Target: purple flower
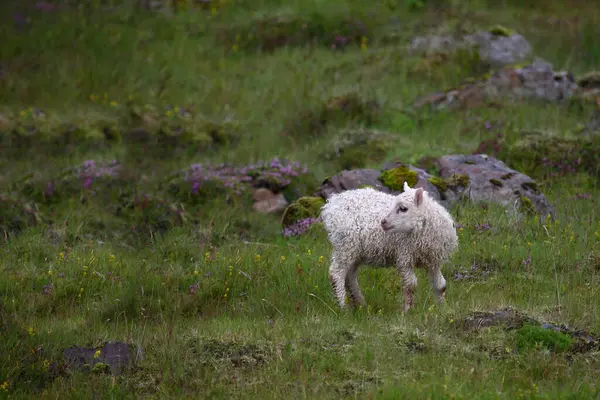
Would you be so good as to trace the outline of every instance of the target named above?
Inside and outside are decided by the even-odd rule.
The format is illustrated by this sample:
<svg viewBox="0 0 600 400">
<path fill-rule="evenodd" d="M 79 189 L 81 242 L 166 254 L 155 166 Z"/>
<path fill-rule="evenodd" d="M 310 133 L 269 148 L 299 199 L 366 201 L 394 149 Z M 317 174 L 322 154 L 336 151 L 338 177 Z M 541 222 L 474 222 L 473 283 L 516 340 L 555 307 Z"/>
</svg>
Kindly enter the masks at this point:
<svg viewBox="0 0 600 400">
<path fill-rule="evenodd" d="M 52 293 L 53 287 L 52 283 L 51 283 L 44 285 L 43 290 L 43 294 L 48 295 Z"/>
<path fill-rule="evenodd" d="M 282 230 L 282 235 L 285 237 L 298 236 L 304 233 L 309 229 L 311 225 L 320 221 L 320 218 L 307 218 L 298 221 L 295 223 L 287 227 Z"/>
<path fill-rule="evenodd" d="M 52 11 L 56 8 L 55 4 L 43 1 L 39 1 L 35 4 L 35 8 L 39 10 L 47 12 Z"/>
<path fill-rule="evenodd" d="M 93 181 L 91 177 L 90 179 L 89 177 L 84 179 L 83 187 L 86 189 L 88 189 L 90 188 Z"/>
</svg>

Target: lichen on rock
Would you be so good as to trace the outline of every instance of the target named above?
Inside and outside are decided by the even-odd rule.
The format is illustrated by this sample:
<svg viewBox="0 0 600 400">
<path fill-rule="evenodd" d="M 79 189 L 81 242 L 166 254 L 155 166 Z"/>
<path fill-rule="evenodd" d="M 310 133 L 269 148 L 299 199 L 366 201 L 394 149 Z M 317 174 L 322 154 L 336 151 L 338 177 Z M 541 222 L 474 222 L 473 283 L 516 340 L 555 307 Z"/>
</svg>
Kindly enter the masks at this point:
<svg viewBox="0 0 600 400">
<path fill-rule="evenodd" d="M 380 176 L 379 180 L 387 187 L 395 191 L 403 192 L 403 186 L 405 182 L 411 187 L 413 187 L 416 185 L 418 178 L 418 172 L 411 170 L 407 165 L 403 165 L 398 167 L 383 171 Z"/>
<path fill-rule="evenodd" d="M 321 207 L 325 204 L 325 200 L 323 198 L 315 196 L 306 196 L 300 198 L 286 208 L 282 216 L 281 222 L 282 226 L 287 227 L 303 219 L 310 218 L 317 218 L 320 214 Z"/>
</svg>

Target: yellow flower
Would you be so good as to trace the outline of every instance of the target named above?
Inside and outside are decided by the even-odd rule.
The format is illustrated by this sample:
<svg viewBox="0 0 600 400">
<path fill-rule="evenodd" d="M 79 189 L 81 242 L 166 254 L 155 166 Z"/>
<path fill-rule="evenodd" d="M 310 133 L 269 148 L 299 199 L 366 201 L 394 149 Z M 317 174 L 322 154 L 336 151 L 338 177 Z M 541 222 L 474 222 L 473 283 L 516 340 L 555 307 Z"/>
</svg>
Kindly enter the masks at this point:
<svg viewBox="0 0 600 400">
<path fill-rule="evenodd" d="M 101 354 L 101 350 L 99 349 L 95 352 L 94 357 L 94 359 L 98 358 Z"/>
<path fill-rule="evenodd" d="M 90 94 L 89 99 L 90 101 L 94 102 L 96 100 L 96 96 L 94 94 Z"/>
<path fill-rule="evenodd" d="M 199 274 L 198 270 L 195 270 L 194 273 L 194 275 L 198 275 Z"/>
<path fill-rule="evenodd" d="M 167 110 L 165 113 L 166 116 L 170 118 L 171 117 L 173 116 L 173 112 L 171 110 Z"/>
<path fill-rule="evenodd" d="M 282 255 L 280 258 L 281 262 L 284 262 L 286 259 L 286 257 Z"/>
<path fill-rule="evenodd" d="M 7 391 L 9 386 L 9 385 L 8 381 L 3 382 L 0 386 L 0 390 Z"/>
<path fill-rule="evenodd" d="M 527 242 L 527 245 L 530 246 L 532 245 L 531 242 Z"/>
<path fill-rule="evenodd" d="M 111 263 L 115 261 L 116 258 L 114 254 L 110 254 L 108 258 Z"/>
<path fill-rule="evenodd" d="M 311 249 L 308 249 L 307 251 L 308 255 L 311 255 L 312 253 Z"/>
<path fill-rule="evenodd" d="M 318 260 L 318 263 L 321 264 L 323 263 L 324 259 L 323 255 L 322 257 L 321 255 Z"/>
<path fill-rule="evenodd" d="M 44 360 L 42 366 L 44 370 L 48 370 L 49 366 L 50 366 L 50 362 L 48 360 Z"/>
<path fill-rule="evenodd" d="M 260 261 L 261 257 L 258 253 L 256 256 L 255 254 L 255 258 L 254 258 L 256 262 Z"/>
<path fill-rule="evenodd" d="M 28 329 L 28 333 L 30 336 L 34 336 L 35 332 L 34 334 L 34 329 L 33 327 L 29 327 Z"/>
<path fill-rule="evenodd" d="M 232 49 L 235 53 L 236 52 L 239 50 L 239 46 L 236 44 L 235 43 L 232 47 Z"/>
<path fill-rule="evenodd" d="M 53 273 L 52 269 L 49 269 L 47 273 L 49 276 L 52 276 Z"/>
<path fill-rule="evenodd" d="M 110 102 L 110 105 L 113 107 L 117 107 L 118 105 L 118 103 L 117 102 L 113 100 L 113 101 Z"/>
</svg>

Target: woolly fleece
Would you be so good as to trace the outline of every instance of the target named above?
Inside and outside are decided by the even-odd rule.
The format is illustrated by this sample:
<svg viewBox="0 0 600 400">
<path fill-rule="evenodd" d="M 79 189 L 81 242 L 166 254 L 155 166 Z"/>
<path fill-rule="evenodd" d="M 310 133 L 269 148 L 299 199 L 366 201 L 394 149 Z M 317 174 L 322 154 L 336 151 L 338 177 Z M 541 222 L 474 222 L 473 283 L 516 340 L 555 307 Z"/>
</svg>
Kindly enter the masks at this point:
<svg viewBox="0 0 600 400">
<path fill-rule="evenodd" d="M 331 196 L 321 210 L 321 218 L 333 248 L 329 276 L 334 293 L 341 308 L 345 308 L 345 296 L 348 289 L 354 306 L 366 305 L 357 281 L 357 272 L 360 265 L 366 265 L 372 267 L 386 267 L 395 266 L 401 276 L 404 290 L 405 312 L 413 306 L 413 291 L 417 283 L 414 266 L 428 268 L 430 281 L 438 300 L 443 302 L 446 286 L 446 282 L 441 272 L 441 265 L 449 259 L 458 246 L 458 239 L 454 222 L 451 215 L 422 189 L 412 189 L 405 184 L 403 193 L 397 196 L 387 194 L 371 188 L 365 188 L 345 191 Z M 381 223 L 385 219 L 388 230 L 384 231 Z"/>
</svg>

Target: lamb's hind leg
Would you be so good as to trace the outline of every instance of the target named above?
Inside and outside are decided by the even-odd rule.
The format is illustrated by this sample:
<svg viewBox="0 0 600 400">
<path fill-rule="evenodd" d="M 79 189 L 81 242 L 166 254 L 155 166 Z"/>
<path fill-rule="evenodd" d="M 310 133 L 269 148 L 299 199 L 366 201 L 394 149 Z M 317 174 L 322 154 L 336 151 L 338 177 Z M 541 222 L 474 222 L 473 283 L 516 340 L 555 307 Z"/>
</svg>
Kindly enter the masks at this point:
<svg viewBox="0 0 600 400">
<path fill-rule="evenodd" d="M 351 300 L 354 307 L 366 306 L 366 303 L 359 286 L 358 281 L 358 265 L 356 264 L 349 269 L 345 279 L 346 287 L 350 295 Z"/>
<path fill-rule="evenodd" d="M 430 282 L 435 294 L 437 301 L 440 303 L 444 302 L 445 298 L 446 285 L 446 281 L 441 271 L 440 266 L 436 265 L 434 266 L 429 266 L 428 271 Z"/>
<path fill-rule="evenodd" d="M 340 307 L 340 308 L 345 309 L 346 307 L 345 303 L 346 289 L 345 281 L 349 270 L 349 265 L 338 258 L 336 254 L 332 254 L 331 264 L 329 268 L 329 279 L 335 296 Z"/>
</svg>

